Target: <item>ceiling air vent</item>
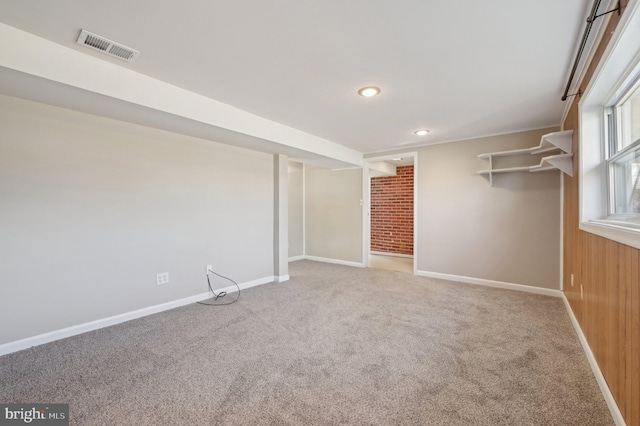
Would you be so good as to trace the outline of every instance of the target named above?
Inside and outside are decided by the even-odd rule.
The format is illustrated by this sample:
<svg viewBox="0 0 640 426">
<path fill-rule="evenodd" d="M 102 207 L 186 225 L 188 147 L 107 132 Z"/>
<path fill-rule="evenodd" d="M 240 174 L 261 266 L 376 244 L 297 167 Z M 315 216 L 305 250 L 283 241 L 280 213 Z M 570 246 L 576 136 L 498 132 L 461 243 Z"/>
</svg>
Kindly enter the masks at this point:
<svg viewBox="0 0 640 426">
<path fill-rule="evenodd" d="M 141 52 L 114 42 L 101 36 L 94 34 L 83 29 L 77 41 L 78 44 L 97 50 L 114 57 L 124 60 L 128 62 L 133 62 Z"/>
</svg>

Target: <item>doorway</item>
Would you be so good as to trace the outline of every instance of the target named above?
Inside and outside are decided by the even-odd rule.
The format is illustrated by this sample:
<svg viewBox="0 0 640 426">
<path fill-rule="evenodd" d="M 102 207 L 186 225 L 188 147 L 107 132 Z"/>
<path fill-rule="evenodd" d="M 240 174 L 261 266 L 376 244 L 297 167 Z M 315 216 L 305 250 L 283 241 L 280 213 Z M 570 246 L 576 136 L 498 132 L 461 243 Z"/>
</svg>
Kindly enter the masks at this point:
<svg viewBox="0 0 640 426">
<path fill-rule="evenodd" d="M 412 273 L 416 272 L 416 245 L 415 241 L 416 229 L 415 217 L 416 205 L 416 153 L 406 153 L 382 158 L 366 159 L 369 165 L 368 188 L 368 202 L 366 250 L 365 259 L 366 265 L 372 268 Z"/>
</svg>

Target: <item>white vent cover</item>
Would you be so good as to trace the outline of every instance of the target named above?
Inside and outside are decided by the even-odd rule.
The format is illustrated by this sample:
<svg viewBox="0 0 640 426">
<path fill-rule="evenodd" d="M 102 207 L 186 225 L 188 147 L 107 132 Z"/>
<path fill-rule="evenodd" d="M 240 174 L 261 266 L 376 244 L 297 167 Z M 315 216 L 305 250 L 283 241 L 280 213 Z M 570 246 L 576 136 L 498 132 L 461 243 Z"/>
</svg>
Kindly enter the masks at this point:
<svg viewBox="0 0 640 426">
<path fill-rule="evenodd" d="M 105 38 L 82 29 L 82 30 L 77 41 L 78 44 L 82 45 L 129 62 L 133 62 L 138 56 L 140 52 L 136 50 L 114 42 Z"/>
</svg>

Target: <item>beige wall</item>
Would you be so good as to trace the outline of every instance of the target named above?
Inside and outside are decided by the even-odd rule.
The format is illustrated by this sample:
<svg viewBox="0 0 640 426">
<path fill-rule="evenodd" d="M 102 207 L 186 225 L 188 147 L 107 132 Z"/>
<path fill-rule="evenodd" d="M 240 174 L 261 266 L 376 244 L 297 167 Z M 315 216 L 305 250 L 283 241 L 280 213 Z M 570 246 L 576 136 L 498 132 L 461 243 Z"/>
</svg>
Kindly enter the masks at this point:
<svg viewBox="0 0 640 426">
<path fill-rule="evenodd" d="M 422 147 L 418 149 L 417 174 L 418 211 L 417 224 L 417 270 L 421 271 L 520 284 L 546 288 L 559 289 L 560 275 L 560 221 L 561 217 L 560 196 L 560 171 L 536 173 L 513 173 L 494 176 L 494 187 L 490 186 L 487 178 L 477 174 L 477 171 L 489 168 L 488 160 L 477 159 L 477 154 L 537 146 L 541 135 L 558 129 L 551 128 Z M 498 167 L 522 165 L 532 158 L 517 157 L 498 159 Z"/>
<path fill-rule="evenodd" d="M 212 263 L 214 270 L 241 283 L 273 276 L 274 203 L 273 156 L 122 122 L 4 96 L 0 96 L 0 322 L 0 344 L 207 292 L 205 266 Z M 170 283 L 156 286 L 156 273 L 170 272 Z"/>
<path fill-rule="evenodd" d="M 288 197 L 289 248 L 288 253 L 290 258 L 304 255 L 304 211 L 303 207 L 304 199 L 304 180 L 303 176 L 304 170 L 303 164 L 293 161 L 288 161 L 288 176 L 289 180 Z"/>
<path fill-rule="evenodd" d="M 305 175 L 306 225 L 306 255 L 341 261 L 362 263 L 362 208 L 361 204 L 362 194 L 362 169 L 357 169 L 332 171 L 307 165 Z"/>
<path fill-rule="evenodd" d="M 488 160 L 477 159 L 477 154 L 535 146 L 539 144 L 541 135 L 555 129 L 546 129 L 464 141 L 426 147 L 419 150 L 418 241 L 418 270 L 471 277 L 555 289 L 559 289 L 560 231 L 560 171 L 537 173 L 513 173 L 494 176 L 494 187 L 490 186 L 488 180 L 475 172 L 488 168 Z"/>
</svg>

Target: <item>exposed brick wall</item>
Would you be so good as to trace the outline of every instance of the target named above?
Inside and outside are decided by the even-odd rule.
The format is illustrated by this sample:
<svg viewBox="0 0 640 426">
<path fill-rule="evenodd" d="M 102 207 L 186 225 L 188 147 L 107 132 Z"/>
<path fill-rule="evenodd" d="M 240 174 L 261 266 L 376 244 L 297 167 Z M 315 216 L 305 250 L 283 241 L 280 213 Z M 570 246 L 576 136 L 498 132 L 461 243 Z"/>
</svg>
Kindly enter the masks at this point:
<svg viewBox="0 0 640 426">
<path fill-rule="evenodd" d="M 388 253 L 413 255 L 413 203 L 414 165 L 397 167 L 397 176 L 387 177 L 376 177 L 371 179 L 371 250 Z"/>
</svg>

